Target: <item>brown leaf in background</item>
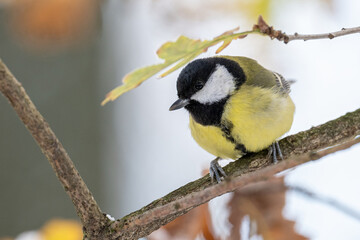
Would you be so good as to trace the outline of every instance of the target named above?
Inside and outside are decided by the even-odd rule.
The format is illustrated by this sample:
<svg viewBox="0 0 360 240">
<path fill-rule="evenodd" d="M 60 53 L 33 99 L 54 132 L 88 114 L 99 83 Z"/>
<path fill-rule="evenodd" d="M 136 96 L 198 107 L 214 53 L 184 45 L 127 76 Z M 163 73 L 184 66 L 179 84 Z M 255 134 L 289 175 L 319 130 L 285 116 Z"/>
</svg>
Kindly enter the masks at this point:
<svg viewBox="0 0 360 240">
<path fill-rule="evenodd" d="M 97 7 L 97 0 L 17 0 L 10 6 L 11 24 L 12 22 L 11 28 L 18 36 L 18 38 L 28 46 L 35 47 L 39 49 L 52 47 L 67 46 L 84 39 L 89 36 L 93 29 L 95 24 Z"/>
<path fill-rule="evenodd" d="M 184 239 L 191 240 L 196 239 L 197 236 L 201 235 L 207 240 L 217 240 L 220 238 L 216 238 L 213 233 L 213 227 L 211 221 L 211 217 L 207 203 L 195 208 L 186 214 L 182 216 L 177 218 L 173 221 L 169 223 L 153 233 L 147 238 L 150 240 L 167 240 Z M 162 231 L 166 231 L 166 237 L 162 235 L 157 234 Z"/>
<path fill-rule="evenodd" d="M 285 219 L 282 214 L 282 211 L 285 204 L 285 196 L 286 188 L 283 177 L 281 178 L 274 178 L 269 181 L 257 183 L 246 187 L 238 191 L 234 192 L 232 198 L 228 204 L 230 211 L 229 221 L 232 225 L 231 234 L 229 238 L 231 240 L 237 240 L 241 239 L 240 234 L 240 229 L 244 216 L 249 215 L 250 221 L 256 223 L 256 228 L 254 233 L 250 228 L 250 234 L 257 234 L 262 235 L 265 240 L 303 240 L 309 239 L 295 232 L 294 227 L 295 222 Z"/>
<path fill-rule="evenodd" d="M 150 240 L 171 240 L 182 239 L 191 240 L 196 239 L 197 236 L 202 235 L 205 240 L 221 240 L 215 237 L 210 214 L 208 203 L 205 203 L 193 209 L 186 214 L 179 217 L 162 227 L 158 230 L 151 234 L 147 239 Z M 209 173 L 209 169 L 205 169 L 201 172 L 203 176 Z M 162 235 L 158 233 L 163 231 L 166 233 Z"/>
</svg>

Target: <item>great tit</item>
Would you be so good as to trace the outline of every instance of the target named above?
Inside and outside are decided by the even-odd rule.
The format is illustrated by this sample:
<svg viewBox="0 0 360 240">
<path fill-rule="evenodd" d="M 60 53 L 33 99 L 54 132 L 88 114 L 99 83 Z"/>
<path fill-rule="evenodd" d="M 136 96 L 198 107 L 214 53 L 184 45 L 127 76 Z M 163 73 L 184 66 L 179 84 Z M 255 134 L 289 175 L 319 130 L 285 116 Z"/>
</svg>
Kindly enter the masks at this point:
<svg viewBox="0 0 360 240">
<path fill-rule="evenodd" d="M 210 163 L 210 176 L 220 182 L 222 177 L 226 177 L 226 174 L 218 163 L 219 159 L 231 159 L 236 160 L 250 152 L 257 152 L 269 147 L 269 154 L 273 156 L 273 161 L 277 162 L 277 155 L 283 158 L 277 140 L 291 128 L 295 106 L 289 95 L 290 85 L 280 74 L 266 69 L 251 58 L 230 56 L 219 56 L 196 60 L 188 64 L 181 72 L 177 80 L 177 91 L 179 99 L 172 104 L 169 110 L 176 110 L 184 107 L 190 114 L 190 127 L 192 136 L 201 147 L 217 157 Z"/>
</svg>

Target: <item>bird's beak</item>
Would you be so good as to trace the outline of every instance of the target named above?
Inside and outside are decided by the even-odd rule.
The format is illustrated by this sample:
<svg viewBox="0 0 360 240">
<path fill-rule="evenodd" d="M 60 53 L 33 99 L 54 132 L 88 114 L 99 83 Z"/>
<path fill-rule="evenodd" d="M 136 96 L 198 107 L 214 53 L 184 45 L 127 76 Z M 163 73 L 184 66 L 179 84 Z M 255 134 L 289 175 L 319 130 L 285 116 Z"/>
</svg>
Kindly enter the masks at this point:
<svg viewBox="0 0 360 240">
<path fill-rule="evenodd" d="M 169 111 L 171 111 L 179 109 L 184 107 L 190 103 L 190 100 L 188 99 L 179 99 L 177 100 L 170 106 Z"/>
</svg>

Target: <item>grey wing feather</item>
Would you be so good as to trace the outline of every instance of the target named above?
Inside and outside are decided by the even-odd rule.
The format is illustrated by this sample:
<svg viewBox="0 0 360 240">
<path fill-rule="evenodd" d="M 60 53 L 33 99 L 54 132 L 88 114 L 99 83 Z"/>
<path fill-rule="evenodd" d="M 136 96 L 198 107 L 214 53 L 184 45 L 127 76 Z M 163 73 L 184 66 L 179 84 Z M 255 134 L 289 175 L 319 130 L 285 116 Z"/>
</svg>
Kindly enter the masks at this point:
<svg viewBox="0 0 360 240">
<path fill-rule="evenodd" d="M 281 91 L 288 94 L 291 90 L 290 89 L 290 83 L 288 81 L 287 82 L 283 76 L 275 72 L 273 72 L 273 73 L 275 77 L 277 86 L 279 87 Z"/>
</svg>

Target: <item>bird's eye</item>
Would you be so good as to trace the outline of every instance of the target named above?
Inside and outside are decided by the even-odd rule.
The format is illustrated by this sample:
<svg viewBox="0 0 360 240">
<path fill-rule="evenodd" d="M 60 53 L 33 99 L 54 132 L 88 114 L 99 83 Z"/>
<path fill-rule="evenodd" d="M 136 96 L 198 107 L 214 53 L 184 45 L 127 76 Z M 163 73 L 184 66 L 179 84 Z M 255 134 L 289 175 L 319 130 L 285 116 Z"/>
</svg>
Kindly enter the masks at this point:
<svg viewBox="0 0 360 240">
<path fill-rule="evenodd" d="M 194 86 L 195 90 L 201 90 L 203 87 L 203 83 L 199 81 L 197 82 L 196 82 Z"/>
</svg>

